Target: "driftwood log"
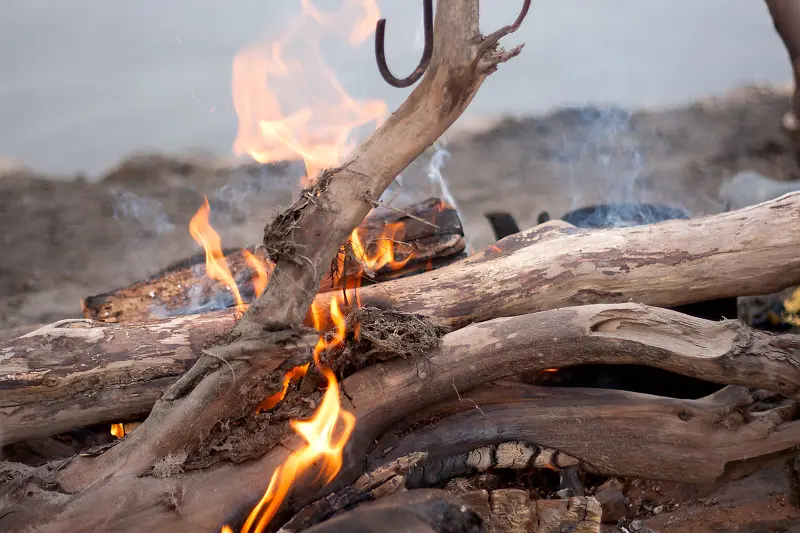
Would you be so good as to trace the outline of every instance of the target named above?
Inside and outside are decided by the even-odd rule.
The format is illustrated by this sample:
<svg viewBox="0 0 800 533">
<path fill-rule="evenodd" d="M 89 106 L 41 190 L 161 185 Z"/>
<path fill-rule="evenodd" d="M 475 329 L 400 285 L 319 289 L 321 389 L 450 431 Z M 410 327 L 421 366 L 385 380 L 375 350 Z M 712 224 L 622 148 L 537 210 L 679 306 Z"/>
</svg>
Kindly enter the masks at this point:
<svg viewBox="0 0 800 533">
<path fill-rule="evenodd" d="M 585 468 L 596 473 L 647 472 L 648 477 L 685 478 L 684 464 L 692 464 L 692 481 L 712 481 L 765 460 L 791 453 L 800 439 L 800 421 L 795 420 L 800 379 L 797 337 L 758 334 L 735 322 L 709 322 L 667 310 L 630 303 L 583 305 L 595 302 L 645 301 L 666 307 L 717 297 L 769 292 L 800 282 L 796 237 L 800 219 L 800 196 L 787 196 L 764 205 L 697 221 L 667 222 L 657 226 L 593 232 L 555 224 L 511 237 L 471 258 L 434 272 L 362 289 L 362 304 L 413 312 L 413 319 L 452 329 L 431 348 L 403 357 L 367 358 L 339 383 L 339 403 L 357 419 L 336 478 L 324 488 L 309 474 L 299 480 L 270 525 L 271 531 L 330 498 L 364 492 L 363 477 L 410 457 L 417 458 L 383 484 L 401 490 L 491 468 Z M 275 267 L 268 287 L 229 332 L 214 340 L 209 334 L 233 323 L 229 314 L 188 317 L 130 327 L 85 321 L 44 328 L 0 347 L 0 358 L 14 363 L 14 377 L 3 380 L 4 397 L 24 377 L 28 358 L 41 366 L 54 366 L 53 353 L 84 358 L 87 372 L 45 372 L 36 387 L 75 387 L 73 400 L 84 394 L 95 368 L 123 368 L 136 359 L 127 352 L 171 359 L 178 352 L 198 360 L 157 399 L 144 423 L 109 449 L 38 468 L 0 462 L 0 528 L 15 531 L 218 531 L 231 515 L 247 515 L 275 471 L 303 442 L 288 421 L 309 418 L 321 400 L 321 378 L 314 367 L 274 408 L 258 409 L 264 399 L 282 391 L 285 373 L 308 362 L 319 335 L 301 326 L 336 253 L 394 177 L 455 121 L 496 66 L 520 52 L 499 49 L 497 40 L 519 28 L 531 3 L 526 0 L 516 22 L 484 37 L 478 29 L 478 0 L 438 0 L 430 67 L 407 101 L 339 168 L 325 171 L 297 202 L 265 228 L 264 247 Z M 542 391 L 496 382 L 528 372 L 587 363 L 647 365 L 729 386 L 708 398 L 682 401 L 614 392 L 589 402 L 586 391 Z M 589 500 L 565 510 L 568 530 L 591 513 Z M 660 421 L 657 436 L 634 433 L 643 416 Z M 516 524 L 532 520 L 516 506 L 505 506 L 497 516 L 514 511 Z M 629 442 L 671 454 L 631 454 Z M 569 418 L 558 423 L 545 417 L 548 406 Z M 505 501 L 529 504 L 520 493 L 505 493 Z M 13 415 L 22 402 L 9 402 L 1 412 Z M 452 444 L 443 444 L 442 431 L 458 436 Z M 750 389 L 772 391 L 769 403 Z M 17 436 L 28 430 L 24 419 L 17 419 Z M 92 400 L 81 399 L 71 409 L 83 410 Z M 500 423 L 508 419 L 519 421 L 513 428 Z M 409 499 L 394 508 L 400 514 Z M 474 415 L 489 412 L 481 423 Z"/>
<path fill-rule="evenodd" d="M 360 289 L 361 304 L 420 313 L 449 328 L 458 328 L 470 322 L 539 311 L 572 304 L 632 300 L 652 305 L 670 306 L 735 295 L 761 294 L 800 282 L 800 256 L 795 254 L 791 236 L 800 233 L 800 193 L 743 210 L 694 220 L 678 220 L 650 226 L 604 230 L 582 230 L 557 222 L 549 222 L 508 238 L 463 261 L 438 270 Z M 71 321 L 46 327 L 0 346 L 0 419 L 3 429 L 0 442 L 8 442 L 60 432 L 94 423 L 124 421 L 147 413 L 161 393 L 197 359 L 202 344 L 228 330 L 234 323 L 232 310 L 180 317 L 137 325 L 102 325 Z M 328 296 L 320 293 L 316 299 L 325 309 Z M 103 343 L 87 343 L 86 338 L 105 338 Z M 758 243 L 757 254 L 747 252 L 752 243 Z M 717 237 L 738 233 L 736 240 Z"/>
<path fill-rule="evenodd" d="M 462 227 L 456 209 L 437 199 L 430 199 L 397 211 L 379 206 L 371 212 L 358 227 L 359 236 L 370 254 L 381 243 L 386 231 L 390 231 L 397 260 L 404 263 L 402 267 L 395 270 L 386 265 L 361 278 L 364 285 L 407 276 L 446 265 L 464 257 L 465 241 Z M 222 284 L 207 277 L 205 273 L 205 254 L 199 254 L 168 267 L 146 280 L 118 290 L 85 298 L 82 303 L 84 318 L 115 323 L 139 323 L 161 317 L 200 313 L 234 306 L 233 297 Z M 245 302 L 252 301 L 255 295 L 252 281 L 254 272 L 242 249 L 225 250 L 226 261 Z M 352 284 L 360 275 L 360 266 L 355 260 L 343 261 L 344 271 L 324 277 L 320 283 L 319 292 L 334 291 L 348 281 Z M 264 264 L 268 264 L 266 250 L 262 247 L 248 247 L 248 251 Z"/>
</svg>

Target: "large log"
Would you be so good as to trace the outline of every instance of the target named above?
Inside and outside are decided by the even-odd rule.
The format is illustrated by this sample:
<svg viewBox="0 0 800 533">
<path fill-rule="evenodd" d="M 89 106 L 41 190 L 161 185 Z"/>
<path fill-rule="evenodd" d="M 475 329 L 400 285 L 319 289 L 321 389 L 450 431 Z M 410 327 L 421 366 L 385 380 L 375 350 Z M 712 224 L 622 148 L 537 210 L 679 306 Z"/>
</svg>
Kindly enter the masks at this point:
<svg viewBox="0 0 800 533">
<path fill-rule="evenodd" d="M 0 368 L 0 443 L 47 436 L 96 423 L 126 421 L 148 412 L 156 400 L 194 361 L 208 334 L 225 331 L 234 321 L 229 313 L 220 312 L 194 317 L 179 317 L 138 325 L 124 326 L 77 320 L 47 326 L 6 344 L 0 351 L 5 357 Z M 646 364 L 658 357 L 651 350 L 669 341 L 668 353 L 684 355 L 652 364 L 673 371 L 726 384 L 740 383 L 794 395 L 800 387 L 800 376 L 795 365 L 800 338 L 792 335 L 777 336 L 750 330 L 733 321 L 714 323 L 664 310 L 625 305 L 618 310 L 611 305 L 608 319 L 601 321 L 603 306 L 565 309 L 523 316 L 515 320 L 498 320 L 445 335 L 443 350 L 457 349 L 464 339 L 473 338 L 472 350 L 491 349 L 488 359 L 496 359 L 495 347 L 482 348 L 474 335 L 485 331 L 512 334 L 520 323 L 531 329 L 515 343 L 516 350 L 528 350 L 537 345 L 544 355 L 535 369 L 601 362 Z M 631 342 L 641 338 L 640 352 L 603 355 L 611 339 L 624 333 Z M 475 380 L 489 380 L 500 376 L 476 370 Z M 406 396 L 421 395 L 421 389 Z M 704 353 L 693 353 L 698 345 Z M 465 350 L 463 357 L 474 357 Z M 433 393 L 426 388 L 425 397 Z"/>
<path fill-rule="evenodd" d="M 437 199 L 430 199 L 397 211 L 379 205 L 358 227 L 358 235 L 370 254 L 381 241 L 381 237 L 391 233 L 396 259 L 404 263 L 402 267 L 395 269 L 387 265 L 376 270 L 361 280 L 364 285 L 415 274 L 451 263 L 464 257 L 465 242 L 463 230 L 456 209 Z M 85 298 L 82 302 L 84 317 L 105 322 L 138 323 L 156 318 L 205 312 L 232 307 L 235 303 L 231 294 L 222 284 L 207 277 L 205 273 L 205 254 L 199 254 L 170 266 L 146 280 L 121 289 Z M 225 250 L 225 259 L 245 301 L 250 303 L 254 299 L 253 272 L 242 249 Z M 356 260 L 344 262 L 344 272 L 322 278 L 319 292 L 335 291 L 346 282 L 353 283 L 359 276 L 360 267 Z M 267 254 L 263 247 L 248 247 L 247 251 L 255 255 L 263 264 L 267 264 Z"/>
<path fill-rule="evenodd" d="M 792 193 L 759 205 L 721 214 L 688 220 L 673 220 L 651 225 L 601 230 L 583 230 L 554 220 L 506 238 L 461 262 L 414 278 L 413 283 L 402 280 L 391 281 L 361 290 L 361 304 L 416 313 L 431 317 L 441 325 L 453 328 L 502 316 L 512 316 L 560 307 L 603 302 L 639 302 L 662 307 L 668 307 L 723 298 L 771 293 L 800 283 L 800 255 L 797 250 L 800 227 L 800 193 Z M 317 301 L 324 306 L 331 296 L 321 294 Z"/>
</svg>

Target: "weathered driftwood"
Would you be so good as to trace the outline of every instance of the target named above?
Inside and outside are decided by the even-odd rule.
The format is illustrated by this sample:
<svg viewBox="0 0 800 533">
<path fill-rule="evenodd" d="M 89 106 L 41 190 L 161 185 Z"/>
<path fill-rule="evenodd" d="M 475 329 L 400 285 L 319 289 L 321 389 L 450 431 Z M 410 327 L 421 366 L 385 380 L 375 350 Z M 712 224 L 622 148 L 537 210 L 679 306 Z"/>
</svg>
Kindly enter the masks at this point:
<svg viewBox="0 0 800 533">
<path fill-rule="evenodd" d="M 580 469 L 595 473 L 638 478 L 674 480 L 697 483 L 711 483 L 727 475 L 740 473 L 748 460 L 759 467 L 764 459 L 776 460 L 786 456 L 800 437 L 800 421 L 792 421 L 797 409 L 795 401 L 787 400 L 770 409 L 761 410 L 755 397 L 742 387 L 727 387 L 712 395 L 698 400 L 681 400 L 613 390 L 539 387 L 513 382 L 501 382 L 461 393 L 463 401 L 451 400 L 417 413 L 380 438 L 370 459 L 374 465 L 423 450 L 429 455 L 405 476 L 409 488 L 438 479 L 444 480 L 476 473 L 486 468 L 507 468 L 522 469 L 535 465 L 570 466 L 572 458 L 580 458 Z M 477 456 L 487 459 L 485 464 L 470 461 Z"/>
<path fill-rule="evenodd" d="M 800 193 L 793 193 L 768 202 L 736 211 L 695 219 L 669 221 L 652 225 L 603 230 L 581 230 L 557 221 L 549 222 L 506 238 L 461 262 L 414 278 L 413 282 L 391 281 L 361 290 L 361 304 L 423 314 L 446 326 L 455 327 L 503 316 L 511 316 L 560 307 L 602 302 L 640 302 L 665 308 L 721 298 L 771 293 L 800 283 L 800 256 L 797 252 L 797 236 L 800 232 Z M 323 306 L 331 295 L 320 295 L 319 301 Z"/>
<path fill-rule="evenodd" d="M 389 266 L 384 266 L 370 273 L 361 280 L 364 285 L 414 274 L 446 265 L 462 258 L 465 245 L 463 230 L 456 209 L 437 199 L 431 199 L 405 208 L 400 212 L 380 206 L 372 211 L 358 227 L 359 237 L 369 253 L 374 254 L 375 247 L 383 243 L 381 237 L 390 232 L 397 260 L 403 262 L 403 266 L 394 270 Z M 199 254 L 164 269 L 147 280 L 114 291 L 85 298 L 83 302 L 84 317 L 105 322 L 138 323 L 162 317 L 204 312 L 234 306 L 233 296 L 222 284 L 207 277 L 205 273 L 205 254 Z M 226 261 L 245 302 L 254 299 L 253 269 L 248 263 L 244 252 L 238 248 L 225 251 Z M 350 285 L 357 280 L 360 268 L 355 260 L 344 261 L 344 272 L 324 277 L 320 282 L 319 293 L 335 290 L 346 282 Z M 267 254 L 263 247 L 248 249 L 266 266 Z"/>
<path fill-rule="evenodd" d="M 706 260 L 723 262 L 723 258 L 713 259 L 714 254 L 731 257 L 742 256 L 742 261 L 732 261 L 721 273 L 712 268 L 701 277 L 660 277 L 662 272 L 685 269 L 704 270 L 706 266 L 664 263 L 662 250 L 670 235 L 697 232 L 696 227 L 705 228 L 700 235 L 715 235 L 710 229 L 725 224 L 729 214 L 707 218 L 692 230 L 688 227 L 670 229 L 669 223 L 653 227 L 648 240 L 645 233 L 636 238 L 640 246 L 649 243 L 650 255 L 625 245 L 613 252 L 619 265 L 632 265 L 611 275 L 596 271 L 602 266 L 588 263 L 589 257 L 601 255 L 606 247 L 585 243 L 592 235 L 555 224 L 533 229 L 518 236 L 524 245 L 497 257 L 492 247 L 470 259 L 437 271 L 360 290 L 363 305 L 378 304 L 435 314 L 430 318 L 458 328 L 468 321 L 545 309 L 578 299 L 584 302 L 631 298 L 664 305 L 664 293 L 670 294 L 670 304 L 686 303 L 711 295 L 711 291 L 725 292 L 740 279 L 739 289 L 762 293 L 779 278 L 791 283 L 794 254 L 777 245 L 773 250 L 761 248 L 758 262 L 765 271 L 775 264 L 772 278 L 744 280 L 757 267 L 745 250 L 733 251 L 729 248 L 712 249 L 713 243 L 725 240 L 708 238 Z M 0 364 L 0 386 L 5 388 L 0 408 L 5 408 L 3 442 L 39 436 L 99 422 L 124 420 L 147 411 L 171 380 L 175 380 L 198 355 L 201 343 L 233 325 L 232 312 L 220 312 L 135 325 L 93 325 L 103 332 L 104 343 L 87 344 L 84 338 L 100 335 L 95 329 L 73 331 L 50 327 L 4 344 L 0 350 L 5 356 Z M 524 258 L 559 257 L 547 250 L 564 239 L 579 239 L 568 246 L 556 246 L 576 268 L 576 277 L 598 276 L 619 287 L 622 296 L 609 296 L 603 291 L 586 291 L 587 284 L 575 279 L 563 286 L 548 284 Z M 602 231 L 606 240 L 618 241 L 635 228 Z M 788 253 L 785 275 L 777 276 L 777 259 Z M 480 279 L 491 279 L 491 272 L 503 272 L 485 287 L 475 285 Z M 120 391 L 137 393 L 125 401 L 113 402 Z M 420 310 L 414 302 L 424 302 L 425 293 L 431 294 L 431 304 Z M 510 280 L 519 280 L 515 291 L 502 289 Z M 498 243 L 508 250 L 520 243 L 513 240 Z M 506 298 L 489 296 L 492 287 L 498 289 Z M 470 280 L 476 291 L 467 290 L 469 283 L 455 283 L 455 279 Z M 89 327 L 88 323 L 66 323 L 66 327 Z M 753 209 L 769 212 L 771 203 Z M 750 333 L 757 338 L 771 338 L 762 333 Z M 327 295 L 317 295 L 322 307 Z M 792 342 L 793 337 L 768 342 Z M 629 279 L 628 285 L 614 279 Z M 688 251 L 673 252 L 684 257 Z M 54 343 L 46 340 L 51 337 L 59 339 Z"/>
</svg>

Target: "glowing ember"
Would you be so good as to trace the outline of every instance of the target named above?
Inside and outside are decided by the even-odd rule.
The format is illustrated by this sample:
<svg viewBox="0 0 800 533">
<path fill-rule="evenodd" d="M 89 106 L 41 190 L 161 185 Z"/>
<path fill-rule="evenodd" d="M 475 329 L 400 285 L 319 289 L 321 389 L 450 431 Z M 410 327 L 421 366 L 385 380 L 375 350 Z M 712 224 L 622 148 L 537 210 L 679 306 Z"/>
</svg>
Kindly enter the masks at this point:
<svg viewBox="0 0 800 533">
<path fill-rule="evenodd" d="M 385 225 L 381 236 L 376 239 L 372 245 L 363 243 L 359 228 L 354 229 L 349 240 L 356 257 L 362 265 L 371 270 L 376 271 L 382 268 L 387 267 L 392 270 L 396 270 L 405 266 L 412 257 L 413 253 L 409 253 L 407 257 L 400 261 L 395 260 L 395 245 L 396 241 L 395 236 L 402 226 L 402 223 L 398 222 Z"/>
<path fill-rule="evenodd" d="M 320 40 L 326 33 L 339 34 L 346 32 L 350 46 L 360 45 L 373 32 L 380 13 L 375 0 L 344 0 L 338 9 L 323 13 L 308 0 L 301 0 L 301 16 L 286 26 L 280 38 L 261 42 L 239 51 L 233 62 L 233 104 L 239 119 L 239 127 L 234 146 L 235 154 L 248 154 L 258 162 L 264 163 L 302 158 L 306 166 L 307 184 L 315 179 L 321 169 L 337 166 L 354 147 L 353 132 L 370 123 L 379 124 L 388 113 L 387 105 L 380 100 L 358 101 L 348 95 L 322 57 Z"/>
<path fill-rule="evenodd" d="M 265 411 L 274 408 L 285 396 L 291 382 L 301 378 L 306 375 L 309 365 L 309 364 L 304 365 L 292 368 L 284 377 L 283 386 L 282 390 L 263 400 L 256 408 L 260 411 Z"/>
<path fill-rule="evenodd" d="M 314 363 L 327 380 L 327 387 L 320 405 L 313 417 L 306 421 L 290 421 L 292 428 L 308 443 L 290 455 L 284 463 L 275 470 L 263 497 L 253 510 L 242 528 L 240 533 L 261 533 L 276 513 L 297 478 L 306 472 L 314 465 L 319 465 L 321 478 L 327 483 L 335 477 L 341 468 L 343 450 L 355 425 L 355 415 L 341 409 L 339 398 L 338 382 L 333 372 L 322 364 L 319 358 L 321 353 L 344 342 L 346 331 L 345 319 L 340 310 L 336 298 L 331 301 L 330 317 L 336 327 L 336 332 L 332 340 L 326 340 L 325 334 L 321 334 L 314 351 Z M 318 310 L 312 312 L 316 322 L 320 319 Z M 230 532 L 232 530 L 225 526 L 220 533 Z"/>
<path fill-rule="evenodd" d="M 254 272 L 252 279 L 255 295 L 256 298 L 262 295 L 266 287 L 273 268 L 273 264 L 264 262 L 244 248 L 242 251 L 246 262 Z"/>
<path fill-rule="evenodd" d="M 110 434 L 119 439 L 123 438 L 125 435 L 124 425 L 121 423 L 111 424 Z"/>
<path fill-rule="evenodd" d="M 221 239 L 209 222 L 210 206 L 206 196 L 203 204 L 191 220 L 189 226 L 190 235 L 204 248 L 206 257 L 206 272 L 207 276 L 226 285 L 233 295 L 236 303 L 237 310 L 243 312 L 246 308 L 239 291 L 222 252 Z"/>
<path fill-rule="evenodd" d="M 800 288 L 794 290 L 790 297 L 786 299 L 783 303 L 784 312 L 781 318 L 788 324 L 795 326 L 800 326 Z"/>
</svg>

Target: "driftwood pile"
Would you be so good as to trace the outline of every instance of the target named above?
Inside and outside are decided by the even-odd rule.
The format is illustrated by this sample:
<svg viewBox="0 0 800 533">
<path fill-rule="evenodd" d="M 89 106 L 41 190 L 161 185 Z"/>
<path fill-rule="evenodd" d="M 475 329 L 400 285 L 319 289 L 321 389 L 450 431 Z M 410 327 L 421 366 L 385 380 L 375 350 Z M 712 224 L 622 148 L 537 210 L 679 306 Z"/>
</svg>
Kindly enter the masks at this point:
<svg viewBox="0 0 800 533">
<path fill-rule="evenodd" d="M 345 302 L 340 287 L 321 292 L 336 254 L 397 174 L 457 120 L 489 73 L 521 50 L 503 51 L 496 42 L 516 29 L 524 18 L 485 37 L 478 31 L 478 0 L 439 0 L 431 66 L 411 96 L 342 167 L 325 171 L 297 202 L 265 228 L 264 249 L 275 266 L 265 292 L 239 318 L 232 309 L 153 319 L 150 292 L 158 291 L 168 311 L 179 313 L 187 300 L 163 281 L 173 276 L 195 285 L 197 273 L 189 264 L 132 287 L 85 301 L 87 319 L 54 323 L 0 345 L 0 443 L 40 440 L 88 425 L 146 420 L 123 440 L 40 466 L 0 462 L 0 529 L 12 531 L 202 531 L 239 530 L 275 472 L 303 442 L 289 421 L 311 418 L 323 399 L 325 365 L 339 373 L 338 402 L 356 421 L 335 476 L 327 484 L 313 473 L 299 477 L 264 531 L 500 532 L 599 531 L 600 502 L 582 493 L 580 473 L 701 483 L 745 475 L 769 462 L 791 458 L 800 440 L 800 336 L 757 332 L 734 320 L 708 321 L 665 308 L 720 298 L 764 294 L 800 284 L 800 194 L 791 194 L 757 206 L 710 217 L 615 229 L 585 230 L 555 220 L 508 237 L 467 258 L 458 258 L 464 243 L 457 219 L 430 221 L 423 210 L 403 221 L 408 233 L 398 240 L 426 255 L 405 278 L 375 278 Z M 700 399 L 678 399 L 617 390 L 540 387 L 527 378 L 546 370 L 586 364 L 649 366 L 719 384 L 719 391 Z M 321 336 L 305 325 L 312 302 L 324 310 L 338 297 L 348 330 L 301 379 L 285 384 L 286 373 L 312 362 Z M 486 487 L 480 477 L 504 471 L 509 478 L 539 470 L 557 473 L 560 499 L 538 499 L 514 484 Z M 283 398 L 266 409 L 262 402 L 278 393 Z"/>
</svg>

